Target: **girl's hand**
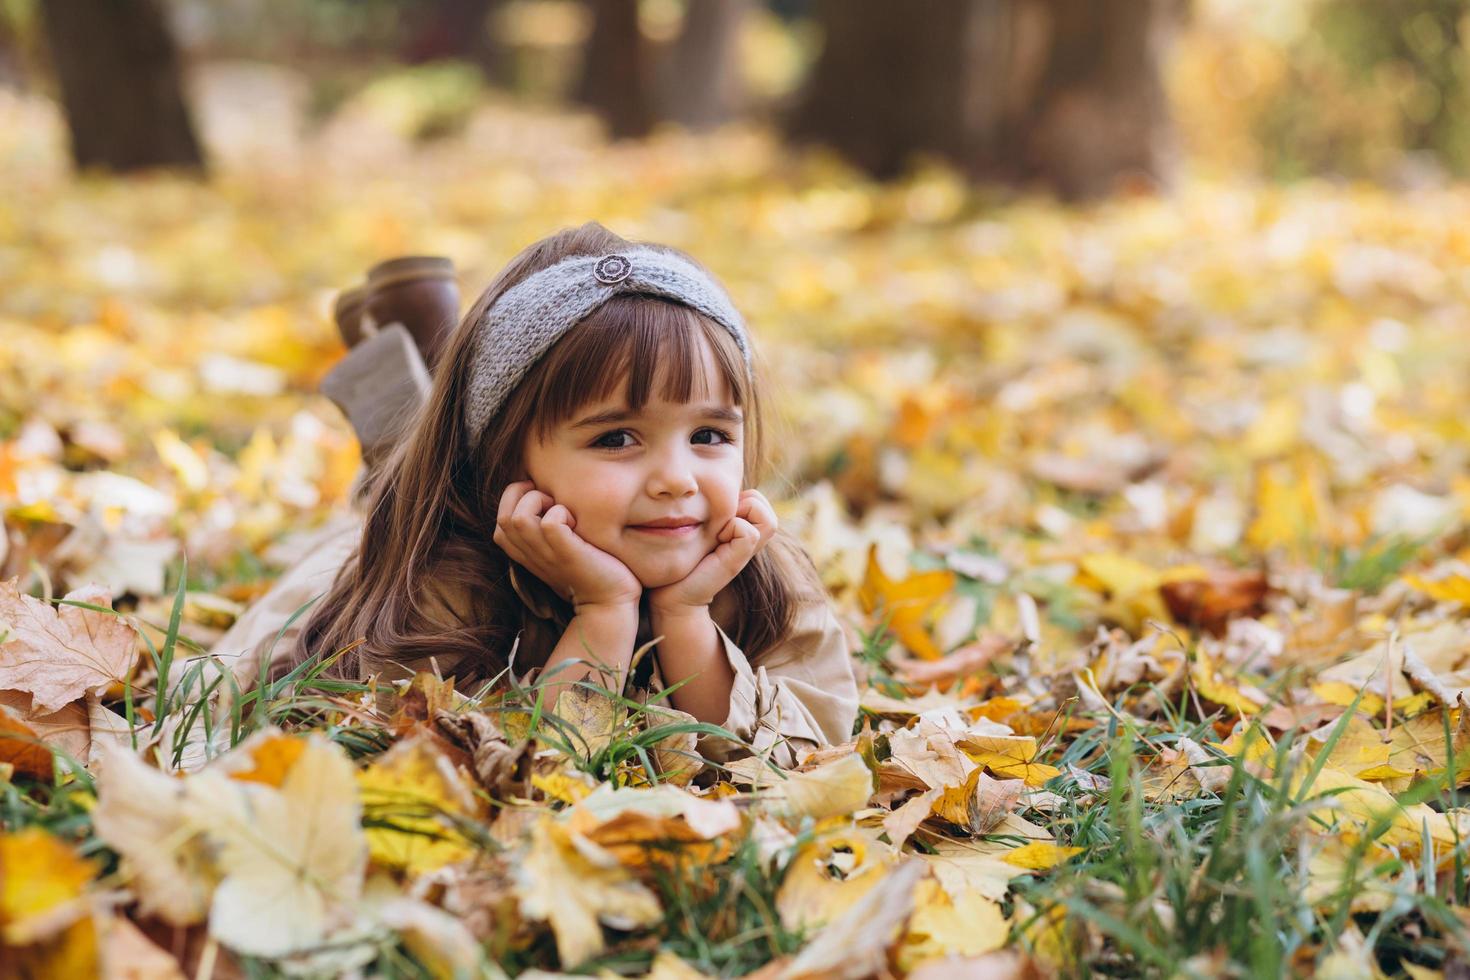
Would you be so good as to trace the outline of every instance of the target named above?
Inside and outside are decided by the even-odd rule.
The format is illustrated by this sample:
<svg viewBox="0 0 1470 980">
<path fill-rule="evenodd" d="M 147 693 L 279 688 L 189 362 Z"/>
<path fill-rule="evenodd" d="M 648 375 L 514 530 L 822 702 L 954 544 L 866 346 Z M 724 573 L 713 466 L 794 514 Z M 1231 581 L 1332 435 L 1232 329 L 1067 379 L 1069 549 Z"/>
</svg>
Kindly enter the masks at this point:
<svg viewBox="0 0 1470 980">
<path fill-rule="evenodd" d="M 572 603 L 579 613 L 585 607 L 604 607 L 637 606 L 642 590 L 641 583 L 621 561 L 591 544 L 575 533 L 576 520 L 565 506 L 558 504 L 548 495 L 535 489 L 533 482 L 528 480 L 508 484 L 500 501 L 493 541 L 511 558 Z"/>
<path fill-rule="evenodd" d="M 758 490 L 750 489 L 741 492 L 735 516 L 722 528 L 717 537 L 719 543 L 683 580 L 650 591 L 650 612 L 675 613 L 693 607 L 707 607 L 719 591 L 723 589 L 770 540 L 777 528 L 777 518 L 768 500 Z"/>
</svg>

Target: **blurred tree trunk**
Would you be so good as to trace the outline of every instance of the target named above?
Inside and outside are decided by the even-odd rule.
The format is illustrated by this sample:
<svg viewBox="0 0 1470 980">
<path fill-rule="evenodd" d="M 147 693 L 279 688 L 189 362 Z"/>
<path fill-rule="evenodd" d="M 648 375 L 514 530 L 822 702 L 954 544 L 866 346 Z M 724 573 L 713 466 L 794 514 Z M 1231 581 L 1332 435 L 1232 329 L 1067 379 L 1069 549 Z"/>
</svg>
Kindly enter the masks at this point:
<svg viewBox="0 0 1470 980">
<path fill-rule="evenodd" d="M 0 87 L 24 88 L 25 80 L 20 38 L 10 15 L 0 11 Z"/>
<path fill-rule="evenodd" d="M 453 58 L 468 61 L 478 66 L 488 80 L 501 81 L 505 75 L 502 53 L 488 24 L 501 0 L 435 0 L 409 7 L 408 40 L 402 51 L 403 58 L 410 63 L 420 63 L 438 59 Z"/>
<path fill-rule="evenodd" d="M 933 153 L 962 162 L 970 157 L 974 123 L 966 118 L 966 92 L 976 88 L 968 74 L 982 69 L 969 54 L 977 39 L 971 21 L 986 4 L 983 0 L 819 0 L 815 11 L 825 33 L 823 48 L 788 128 L 793 139 L 828 144 L 876 176 L 887 178 L 901 174 L 915 153 Z"/>
<path fill-rule="evenodd" d="M 639 27 L 637 0 L 587 0 L 592 16 L 592 27 L 584 49 L 582 71 L 575 90 L 575 100 L 593 109 L 606 123 L 612 138 L 630 138 L 646 135 L 652 128 L 654 114 L 650 100 L 650 84 L 647 47 Z"/>
<path fill-rule="evenodd" d="M 663 66 L 660 101 L 666 117 L 694 129 L 712 128 L 732 119 L 738 111 L 743 97 L 740 74 L 739 49 L 740 30 L 749 7 L 749 0 L 697 0 L 688 5 L 682 30 Z"/>
<path fill-rule="evenodd" d="M 79 167 L 96 166 L 122 172 L 164 165 L 203 170 L 202 154 L 184 98 L 178 52 L 162 6 L 155 0 L 46 0 L 41 5 L 43 24 L 70 132 L 73 158 Z"/>
<path fill-rule="evenodd" d="M 1021 154 L 1013 163 L 1022 179 L 1039 179 L 1074 199 L 1106 194 L 1121 182 L 1164 183 L 1168 178 L 1171 136 L 1168 106 L 1161 79 L 1161 61 L 1181 5 L 1177 0 L 1043 0 L 1049 35 L 1046 64 L 1026 112 L 1010 122 L 1016 139 L 1009 144 Z"/>
<path fill-rule="evenodd" d="M 1184 0 L 908 0 L 901 4 L 877 0 L 819 0 L 816 13 L 827 35 L 824 47 L 787 129 L 794 139 L 828 144 L 878 177 L 899 176 L 918 153 L 946 157 L 972 177 L 1044 181 L 1068 198 L 1107 193 L 1123 178 L 1163 179 L 1169 127 L 1158 64 L 1173 12 Z"/>
</svg>

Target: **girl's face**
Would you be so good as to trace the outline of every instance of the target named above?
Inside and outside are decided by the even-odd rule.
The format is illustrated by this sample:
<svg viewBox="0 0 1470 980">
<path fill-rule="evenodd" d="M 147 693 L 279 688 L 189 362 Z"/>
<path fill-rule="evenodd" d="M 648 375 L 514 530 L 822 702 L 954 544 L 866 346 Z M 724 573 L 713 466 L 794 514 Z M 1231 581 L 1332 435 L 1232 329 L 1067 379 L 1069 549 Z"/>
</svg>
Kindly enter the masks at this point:
<svg viewBox="0 0 1470 980">
<path fill-rule="evenodd" d="M 543 440 L 528 439 L 524 463 L 527 477 L 542 491 L 569 509 L 576 522 L 575 531 L 589 543 L 621 560 L 648 590 L 681 581 L 717 544 L 717 533 L 734 517 L 743 481 L 743 418 L 706 342 L 700 345 L 707 398 L 696 396 L 686 404 L 662 399 L 663 373 L 654 379 L 650 396 L 642 411 L 634 414 L 625 403 L 618 384 L 614 398 L 585 405 Z M 682 526 L 651 528 L 649 524 L 672 521 Z"/>
</svg>

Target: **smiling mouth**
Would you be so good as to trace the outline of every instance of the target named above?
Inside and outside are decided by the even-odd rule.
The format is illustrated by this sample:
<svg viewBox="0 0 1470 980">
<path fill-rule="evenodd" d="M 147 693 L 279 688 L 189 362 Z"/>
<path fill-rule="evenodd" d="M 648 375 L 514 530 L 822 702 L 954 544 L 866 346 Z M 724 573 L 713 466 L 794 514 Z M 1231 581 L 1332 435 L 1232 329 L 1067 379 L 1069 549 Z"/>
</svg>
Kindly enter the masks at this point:
<svg viewBox="0 0 1470 980">
<path fill-rule="evenodd" d="M 701 524 L 688 524 L 676 526 L 659 526 L 633 525 L 629 528 L 634 531 L 659 537 L 674 538 L 680 538 L 692 536 L 698 532 Z"/>
</svg>

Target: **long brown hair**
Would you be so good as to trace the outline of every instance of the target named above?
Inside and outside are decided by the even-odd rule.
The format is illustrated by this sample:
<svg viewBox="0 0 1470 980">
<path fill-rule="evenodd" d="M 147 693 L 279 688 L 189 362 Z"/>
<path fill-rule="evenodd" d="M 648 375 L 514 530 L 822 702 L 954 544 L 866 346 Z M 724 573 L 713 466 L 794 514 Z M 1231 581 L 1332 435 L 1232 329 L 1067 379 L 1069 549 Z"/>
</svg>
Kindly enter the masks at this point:
<svg viewBox="0 0 1470 980">
<path fill-rule="evenodd" d="M 717 365 L 745 416 L 745 483 L 753 487 L 761 478 L 763 461 L 759 369 L 751 379 L 728 331 L 688 306 L 653 296 L 615 296 L 560 339 L 512 391 L 475 446 L 467 446 L 463 414 L 475 328 L 498 297 L 521 280 L 568 257 L 618 251 L 634 244 L 592 222 L 540 239 L 512 259 L 469 309 L 440 359 L 431 391 L 401 442 L 373 479 L 367 516 L 358 549 L 314 608 L 293 652 L 293 661 L 345 651 L 330 672 L 345 676 L 366 676 L 388 665 L 437 655 L 462 682 L 489 679 L 503 671 L 527 607 L 510 582 L 511 560 L 492 540 L 499 499 L 507 485 L 520 477 L 526 438 L 543 436 L 587 403 L 606 398 L 624 377 L 629 406 L 638 411 L 647 402 L 658 365 L 666 365 L 663 398 L 682 402 L 691 396 L 701 337 L 711 345 Z M 772 649 L 791 628 L 800 596 L 820 587 L 809 560 L 790 536 L 782 531 L 731 583 L 741 614 L 732 637 L 752 661 Z M 571 620 L 571 606 L 522 568 L 516 578 L 562 627 Z"/>
</svg>

